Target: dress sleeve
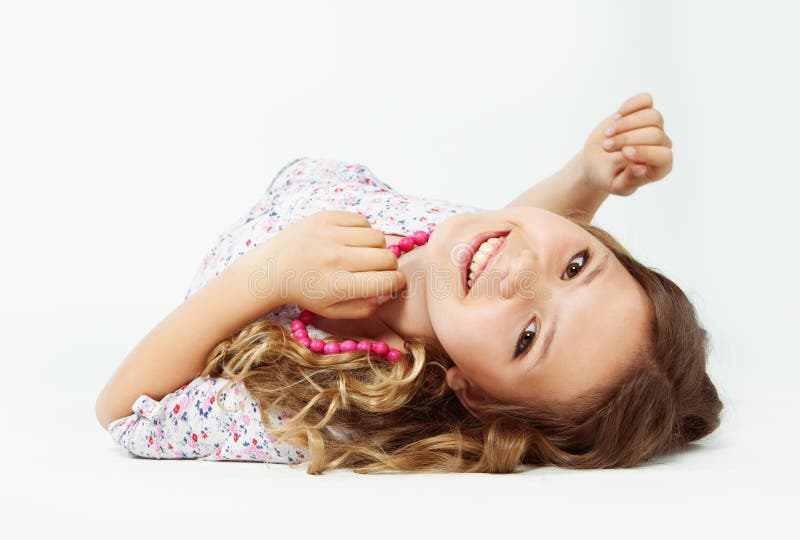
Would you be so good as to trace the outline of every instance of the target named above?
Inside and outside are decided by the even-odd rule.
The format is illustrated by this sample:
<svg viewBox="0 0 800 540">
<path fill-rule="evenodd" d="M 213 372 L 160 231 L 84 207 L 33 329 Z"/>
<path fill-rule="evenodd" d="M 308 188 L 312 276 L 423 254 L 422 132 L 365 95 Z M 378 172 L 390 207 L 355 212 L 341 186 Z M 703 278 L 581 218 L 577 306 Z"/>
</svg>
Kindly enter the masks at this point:
<svg viewBox="0 0 800 540">
<path fill-rule="evenodd" d="M 113 440 L 136 456 L 159 459 L 166 458 L 197 458 L 209 455 L 227 438 L 230 431 L 231 419 L 229 413 L 224 412 L 221 407 L 215 406 L 217 390 L 223 386 L 226 380 L 221 378 L 199 377 L 157 401 L 144 394 L 140 395 L 132 406 L 133 415 L 113 421 L 107 428 Z"/>
<path fill-rule="evenodd" d="M 231 383 L 229 379 L 200 376 L 158 401 L 143 394 L 133 403 L 131 415 L 111 422 L 107 427 L 112 439 L 135 456 L 158 459 L 188 459 L 246 461 L 257 461 L 277 463 L 291 463 L 304 461 L 307 453 L 306 449 L 285 444 L 276 444 L 275 438 L 263 427 L 258 404 L 241 382 Z M 270 411 L 268 418 L 272 424 L 279 424 L 290 414 L 284 410 Z"/>
</svg>

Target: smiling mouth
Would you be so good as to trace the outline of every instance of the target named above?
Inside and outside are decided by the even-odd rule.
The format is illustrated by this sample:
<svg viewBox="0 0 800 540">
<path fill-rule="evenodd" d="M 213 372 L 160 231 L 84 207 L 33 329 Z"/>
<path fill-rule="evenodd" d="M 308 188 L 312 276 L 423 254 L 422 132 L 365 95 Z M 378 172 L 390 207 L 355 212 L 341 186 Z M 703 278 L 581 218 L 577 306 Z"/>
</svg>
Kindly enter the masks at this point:
<svg viewBox="0 0 800 540">
<path fill-rule="evenodd" d="M 469 256 L 462 269 L 462 282 L 466 293 L 469 294 L 478 277 L 487 269 L 494 258 L 502 249 L 505 244 L 505 238 L 510 232 L 510 230 L 502 230 L 482 233 L 475 237 L 470 245 Z"/>
</svg>

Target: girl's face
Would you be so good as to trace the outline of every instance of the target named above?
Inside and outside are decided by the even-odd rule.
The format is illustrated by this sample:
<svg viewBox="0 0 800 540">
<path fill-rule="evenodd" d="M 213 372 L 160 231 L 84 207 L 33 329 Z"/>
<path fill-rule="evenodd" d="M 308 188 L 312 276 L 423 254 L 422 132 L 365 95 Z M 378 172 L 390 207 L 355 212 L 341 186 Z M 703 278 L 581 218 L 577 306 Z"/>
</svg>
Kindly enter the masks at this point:
<svg viewBox="0 0 800 540">
<path fill-rule="evenodd" d="M 437 227 L 428 245 L 432 275 L 428 276 L 426 304 L 434 334 L 456 365 L 448 371 L 447 382 L 469 409 L 488 395 L 503 402 L 524 403 L 531 399 L 565 403 L 590 390 L 613 381 L 643 342 L 651 307 L 644 291 L 608 248 L 588 232 L 555 213 L 532 207 L 513 207 L 490 212 L 459 214 L 449 217 Z M 484 246 L 489 258 L 478 257 L 479 274 L 467 291 L 464 284 L 464 268 L 471 266 L 473 247 L 489 235 L 502 237 L 499 246 Z"/>
</svg>

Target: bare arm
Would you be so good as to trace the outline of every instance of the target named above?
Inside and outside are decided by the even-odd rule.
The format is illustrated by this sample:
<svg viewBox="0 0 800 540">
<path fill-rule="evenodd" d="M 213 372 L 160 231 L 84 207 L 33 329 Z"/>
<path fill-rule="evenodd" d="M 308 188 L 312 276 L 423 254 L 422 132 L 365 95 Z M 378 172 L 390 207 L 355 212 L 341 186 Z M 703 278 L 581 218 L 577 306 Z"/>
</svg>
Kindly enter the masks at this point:
<svg viewBox="0 0 800 540">
<path fill-rule="evenodd" d="M 199 375 L 205 367 L 208 355 L 216 345 L 270 309 L 263 299 L 257 300 L 248 290 L 249 275 L 255 270 L 254 261 L 243 255 L 174 310 L 147 334 L 128 355 L 99 394 L 96 403 L 96 417 L 105 429 L 111 421 L 131 414 L 131 406 L 141 393 L 158 400 Z M 281 303 L 276 300 L 273 307 Z"/>
<path fill-rule="evenodd" d="M 629 196 L 642 186 L 665 177 L 672 168 L 672 142 L 663 129 L 663 116 L 653 108 L 652 96 L 648 93 L 639 93 L 626 100 L 619 109 L 596 126 L 587 139 L 583 147 L 561 170 L 530 188 L 506 206 L 535 206 L 563 215 L 571 214 L 590 222 L 608 195 Z"/>
<path fill-rule="evenodd" d="M 533 206 L 545 209 L 562 215 L 575 212 L 582 216 L 589 223 L 596 212 L 608 196 L 608 192 L 592 186 L 585 177 L 580 161 L 580 154 L 576 154 L 562 169 L 551 176 L 539 182 L 521 194 L 509 203 L 506 207 L 517 206 Z"/>
</svg>

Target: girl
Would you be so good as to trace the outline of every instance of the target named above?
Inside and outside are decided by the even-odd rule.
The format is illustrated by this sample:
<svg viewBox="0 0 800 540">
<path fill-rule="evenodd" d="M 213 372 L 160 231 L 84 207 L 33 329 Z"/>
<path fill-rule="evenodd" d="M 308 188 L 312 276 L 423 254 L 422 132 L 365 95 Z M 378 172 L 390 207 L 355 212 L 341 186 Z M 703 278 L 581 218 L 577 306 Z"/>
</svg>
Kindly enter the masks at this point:
<svg viewBox="0 0 800 540">
<path fill-rule="evenodd" d="M 137 457 L 306 463 L 310 474 L 341 466 L 365 473 L 379 470 L 511 472 L 524 464 L 550 464 L 573 468 L 629 467 L 684 446 L 714 431 L 723 405 L 706 371 L 707 336 L 686 296 L 670 279 L 636 261 L 611 235 L 588 223 L 608 194 L 629 195 L 644 184 L 664 177 L 672 167 L 671 142 L 649 94 L 638 94 L 598 125 L 582 149 L 562 170 L 495 211 L 397 193 L 365 167 L 333 160 L 299 159 L 285 166 L 256 205 L 221 237 L 203 261 L 184 301 L 136 346 L 97 397 L 96 415 L 113 439 Z"/>
</svg>

